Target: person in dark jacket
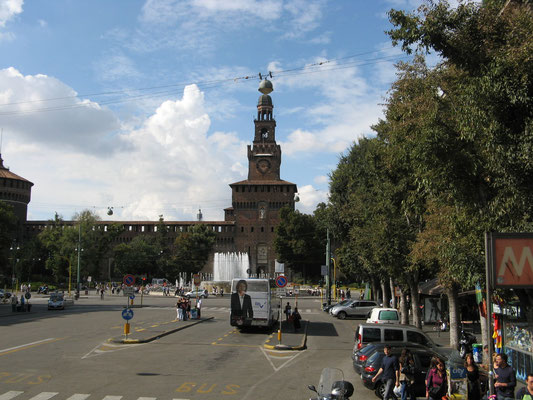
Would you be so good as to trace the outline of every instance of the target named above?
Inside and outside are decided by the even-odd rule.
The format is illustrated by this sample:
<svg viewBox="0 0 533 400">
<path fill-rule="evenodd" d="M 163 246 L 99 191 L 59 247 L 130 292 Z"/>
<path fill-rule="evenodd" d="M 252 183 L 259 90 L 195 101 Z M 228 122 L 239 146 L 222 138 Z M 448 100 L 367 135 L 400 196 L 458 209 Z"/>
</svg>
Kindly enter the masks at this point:
<svg viewBox="0 0 533 400">
<path fill-rule="evenodd" d="M 514 390 L 516 386 L 516 378 L 514 369 L 509 365 L 507 363 L 507 354 L 498 354 L 495 359 L 497 366 L 494 371 L 495 375 L 495 384 L 494 382 L 495 391 L 498 400 L 514 400 Z"/>
<path fill-rule="evenodd" d="M 527 375 L 526 386 L 517 391 L 516 395 L 516 399 L 519 400 L 533 400 L 533 373 L 530 373 Z"/>
<path fill-rule="evenodd" d="M 481 396 L 479 368 L 478 367 L 474 360 L 472 353 L 468 353 L 465 357 L 464 365 L 466 369 L 467 375 L 467 384 L 468 400 L 480 400 Z"/>
<path fill-rule="evenodd" d="M 384 352 L 385 356 L 382 361 L 381 367 L 376 374 L 372 379 L 372 382 L 375 382 L 382 373 L 383 377 L 381 378 L 385 383 L 385 390 L 383 400 L 387 400 L 391 397 L 396 400 L 396 397 L 393 391 L 394 386 L 400 386 L 399 375 L 400 377 L 399 368 L 399 364 L 398 360 L 396 356 L 392 355 L 390 346 L 386 345 L 384 348 Z"/>
<path fill-rule="evenodd" d="M 236 322 L 237 325 L 249 325 L 253 316 L 253 310 L 252 306 L 251 297 L 246 293 L 247 289 L 247 284 L 246 280 L 239 280 L 236 286 L 236 292 L 231 294 L 231 308 L 230 319 Z"/>
<path fill-rule="evenodd" d="M 294 311 L 292 314 L 292 320 L 295 333 L 301 326 L 300 322 L 301 318 L 301 315 L 300 315 L 297 307 L 295 307 Z"/>
</svg>

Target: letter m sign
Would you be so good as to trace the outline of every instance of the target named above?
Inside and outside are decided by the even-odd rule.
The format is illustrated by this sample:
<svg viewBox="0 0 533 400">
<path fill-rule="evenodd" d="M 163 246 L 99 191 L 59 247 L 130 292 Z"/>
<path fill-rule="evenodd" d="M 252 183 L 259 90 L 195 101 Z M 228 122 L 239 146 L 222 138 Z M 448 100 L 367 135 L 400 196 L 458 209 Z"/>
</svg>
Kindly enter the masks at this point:
<svg viewBox="0 0 533 400">
<path fill-rule="evenodd" d="M 509 288 L 533 288 L 533 234 L 511 233 L 492 233 L 492 281 L 494 287 Z"/>
</svg>

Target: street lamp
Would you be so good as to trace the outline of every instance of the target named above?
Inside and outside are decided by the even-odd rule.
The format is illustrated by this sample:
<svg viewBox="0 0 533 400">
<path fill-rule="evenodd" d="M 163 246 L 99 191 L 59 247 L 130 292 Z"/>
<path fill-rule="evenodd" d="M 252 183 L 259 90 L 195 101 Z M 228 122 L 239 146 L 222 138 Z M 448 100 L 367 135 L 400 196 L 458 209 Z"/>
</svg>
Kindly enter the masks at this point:
<svg viewBox="0 0 533 400">
<path fill-rule="evenodd" d="M 15 265 L 17 261 L 19 260 L 15 258 L 16 255 L 15 250 L 17 253 L 20 249 L 20 247 L 13 244 L 10 248 L 11 253 L 12 251 L 12 290 L 15 294 L 18 285 L 15 284 L 16 279 L 15 272 Z"/>
</svg>

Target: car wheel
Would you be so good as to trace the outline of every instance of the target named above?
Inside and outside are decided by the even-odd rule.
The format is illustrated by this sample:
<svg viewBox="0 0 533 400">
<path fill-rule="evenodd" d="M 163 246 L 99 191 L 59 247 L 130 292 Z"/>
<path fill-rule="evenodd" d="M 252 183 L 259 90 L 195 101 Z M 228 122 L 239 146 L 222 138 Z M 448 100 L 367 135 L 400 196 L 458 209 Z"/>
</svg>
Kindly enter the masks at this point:
<svg viewBox="0 0 533 400">
<path fill-rule="evenodd" d="M 385 392 L 385 386 L 384 382 L 380 381 L 381 382 L 378 382 L 376 386 L 375 391 L 376 396 L 380 398 L 382 400 Z"/>
<path fill-rule="evenodd" d="M 345 313 L 347 312 L 342 311 L 338 313 L 337 317 L 342 320 L 346 319 L 347 314 Z"/>
</svg>

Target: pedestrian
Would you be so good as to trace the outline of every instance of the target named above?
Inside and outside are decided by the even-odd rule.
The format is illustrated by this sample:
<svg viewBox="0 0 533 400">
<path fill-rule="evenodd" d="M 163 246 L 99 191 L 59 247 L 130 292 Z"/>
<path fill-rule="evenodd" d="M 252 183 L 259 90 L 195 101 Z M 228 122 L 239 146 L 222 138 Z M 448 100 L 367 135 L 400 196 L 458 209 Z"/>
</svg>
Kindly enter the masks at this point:
<svg viewBox="0 0 533 400">
<path fill-rule="evenodd" d="M 440 357 L 436 357 L 436 366 L 429 371 L 427 379 L 426 388 L 426 398 L 433 400 L 441 400 L 443 396 L 445 396 L 447 392 L 447 378 L 445 368 L 445 363 Z"/>
<path fill-rule="evenodd" d="M 188 318 L 185 317 L 187 317 L 186 313 L 187 307 L 185 298 L 181 298 L 180 302 L 181 314 L 181 320 L 184 321 Z"/>
<path fill-rule="evenodd" d="M 285 305 L 284 313 L 286 316 L 286 321 L 289 321 L 289 318 L 291 314 L 291 307 L 289 302 L 288 301 L 286 307 Z"/>
<path fill-rule="evenodd" d="M 201 315 L 202 298 L 200 297 L 198 300 L 196 308 L 197 308 L 197 318 L 200 319 Z"/>
<path fill-rule="evenodd" d="M 376 381 L 381 374 L 383 374 L 382 380 L 385 382 L 385 389 L 384 393 L 383 400 L 387 400 L 390 398 L 397 399 L 393 391 L 395 385 L 397 388 L 400 384 L 399 379 L 399 363 L 397 357 L 391 353 L 391 347 L 387 344 L 384 348 L 384 352 L 385 356 L 382 361 L 381 366 L 376 375 L 372 378 L 372 382 L 376 382 Z"/>
<path fill-rule="evenodd" d="M 479 369 L 475 361 L 472 353 L 468 353 L 465 357 L 464 365 L 466 369 L 467 375 L 467 386 L 468 400 L 481 400 L 481 394 Z"/>
<path fill-rule="evenodd" d="M 224 289 L 222 288 L 221 287 L 220 292 L 221 297 L 223 297 L 224 293 Z"/>
<path fill-rule="evenodd" d="M 11 298 L 12 312 L 16 312 L 18 303 L 18 297 L 14 294 L 12 294 Z"/>
<path fill-rule="evenodd" d="M 301 316 L 298 311 L 298 309 L 296 306 L 292 315 L 292 319 L 294 328 L 294 332 L 297 332 L 299 328 L 300 330 L 301 324 L 300 325 Z"/>
<path fill-rule="evenodd" d="M 415 365 L 413 357 L 411 353 L 408 349 L 403 349 L 399 361 L 400 370 L 401 396 L 401 400 L 416 400 L 415 390 L 414 386 L 416 373 L 415 369 Z"/>
<path fill-rule="evenodd" d="M 178 299 L 176 305 L 177 317 L 176 317 L 179 321 L 183 320 L 182 313 L 181 303 L 181 299 Z"/>
<path fill-rule="evenodd" d="M 516 394 L 516 399 L 519 400 L 533 400 L 533 373 L 529 373 L 527 376 L 526 381 L 526 386 L 521 388 Z"/>
<path fill-rule="evenodd" d="M 508 359 L 507 354 L 502 353 L 497 355 L 495 360 L 498 367 L 494 371 L 496 380 L 494 384 L 497 400 L 514 400 L 514 390 L 516 386 L 516 377 L 514 369 L 509 365 L 507 363 Z"/>
<path fill-rule="evenodd" d="M 105 288 L 101 287 L 100 292 L 100 297 L 102 301 L 104 298 L 104 289 Z"/>
<path fill-rule="evenodd" d="M 347 288 L 346 293 L 346 295 L 347 299 L 351 299 L 351 292 L 350 288 Z"/>
<path fill-rule="evenodd" d="M 21 294 L 20 299 L 20 310 L 24 312 L 25 310 L 25 298 L 23 294 Z"/>
</svg>

